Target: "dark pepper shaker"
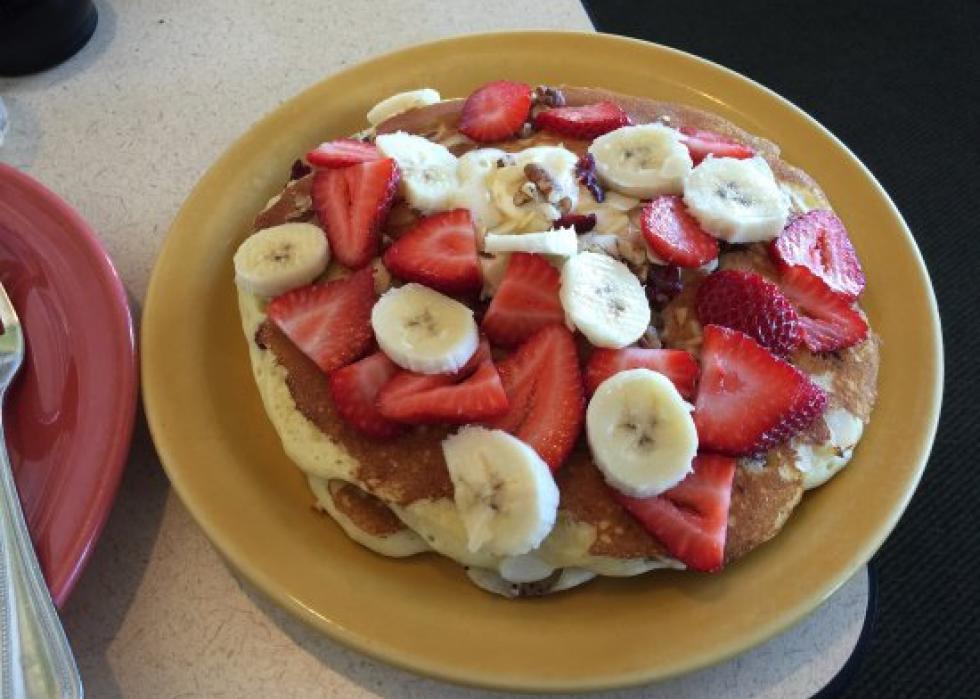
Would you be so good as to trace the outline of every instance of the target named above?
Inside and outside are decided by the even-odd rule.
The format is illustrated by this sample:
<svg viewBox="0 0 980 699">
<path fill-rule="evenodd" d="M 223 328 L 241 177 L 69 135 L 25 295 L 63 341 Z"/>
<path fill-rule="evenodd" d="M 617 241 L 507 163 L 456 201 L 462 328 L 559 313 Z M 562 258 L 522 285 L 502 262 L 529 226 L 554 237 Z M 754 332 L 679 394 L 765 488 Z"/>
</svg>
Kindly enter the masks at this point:
<svg viewBox="0 0 980 699">
<path fill-rule="evenodd" d="M 91 0 L 0 0 L 0 75 L 9 76 L 26 74 L 40 71 L 63 62 L 82 48 L 92 35 L 96 27 L 98 14 Z"/>
</svg>

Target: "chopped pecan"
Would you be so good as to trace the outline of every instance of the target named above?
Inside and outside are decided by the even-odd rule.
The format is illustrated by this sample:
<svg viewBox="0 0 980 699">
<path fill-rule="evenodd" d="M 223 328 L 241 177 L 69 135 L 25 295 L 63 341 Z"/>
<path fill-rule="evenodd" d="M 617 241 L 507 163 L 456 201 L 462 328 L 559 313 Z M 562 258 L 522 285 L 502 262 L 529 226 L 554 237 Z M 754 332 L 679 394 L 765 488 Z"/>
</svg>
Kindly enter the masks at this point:
<svg viewBox="0 0 980 699">
<path fill-rule="evenodd" d="M 539 85 L 534 89 L 533 96 L 533 104 L 548 107 L 562 107 L 566 105 L 566 100 L 564 95 L 560 89 L 543 85 Z"/>
<path fill-rule="evenodd" d="M 555 188 L 555 184 L 549 173 L 542 167 L 535 163 L 528 163 L 524 168 L 524 173 L 528 180 L 533 183 L 542 194 L 547 198 Z"/>
</svg>

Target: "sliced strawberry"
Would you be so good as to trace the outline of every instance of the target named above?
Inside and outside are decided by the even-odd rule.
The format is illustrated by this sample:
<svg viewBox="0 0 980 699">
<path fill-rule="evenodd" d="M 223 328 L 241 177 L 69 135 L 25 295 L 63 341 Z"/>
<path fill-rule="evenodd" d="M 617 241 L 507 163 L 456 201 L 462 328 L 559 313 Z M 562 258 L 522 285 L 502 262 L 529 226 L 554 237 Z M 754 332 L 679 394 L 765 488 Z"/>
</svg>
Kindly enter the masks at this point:
<svg viewBox="0 0 980 699">
<path fill-rule="evenodd" d="M 511 346 L 521 343 L 544 326 L 563 322 L 565 317 L 559 296 L 560 274 L 543 256 L 527 253 L 514 253 L 509 261 L 503 279 L 484 316 L 481 327 L 493 344 Z"/>
<path fill-rule="evenodd" d="M 266 308 L 267 315 L 292 342 L 324 371 L 328 373 L 348 364 L 362 355 L 369 347 L 373 338 L 370 317 L 375 298 L 372 270 L 366 267 L 346 278 L 320 284 L 309 285 L 288 292 L 272 300 Z"/>
<path fill-rule="evenodd" d="M 380 241 L 379 230 L 385 219 L 395 194 L 399 179 L 399 172 L 394 159 L 384 159 L 350 166 L 342 169 L 320 170 L 314 176 L 311 194 L 317 218 L 326 231 L 333 256 L 345 266 L 356 269 L 366 265 L 377 253 Z"/>
<path fill-rule="evenodd" d="M 534 118 L 534 124 L 536 128 L 548 131 L 571 138 L 590 140 L 631 123 L 628 115 L 622 108 L 613 102 L 603 101 L 594 104 L 575 107 L 561 107 L 549 109 L 539 112 Z"/>
<path fill-rule="evenodd" d="M 342 138 L 333 141 L 322 143 L 306 155 L 306 159 L 310 164 L 325 168 L 343 168 L 361 163 L 379 160 L 382 156 L 375 146 L 370 143 L 351 138 Z"/>
<path fill-rule="evenodd" d="M 631 514 L 679 560 L 691 569 L 707 572 L 719 571 L 723 565 L 731 493 L 736 464 L 735 459 L 713 454 L 701 454 L 694 459 L 692 472 L 676 486 L 658 496 L 647 498 L 632 498 L 616 492 L 616 497 Z"/>
<path fill-rule="evenodd" d="M 486 358 L 472 374 L 461 380 L 457 375 L 426 375 L 403 371 L 390 380 L 380 391 L 377 403 L 380 414 L 392 420 L 408 424 L 440 423 L 461 424 L 490 419 L 501 415 L 508 410 L 508 399 L 493 361 Z"/>
<path fill-rule="evenodd" d="M 528 118 L 532 101 L 532 91 L 530 86 L 524 83 L 508 81 L 494 81 L 486 84 L 479 88 L 468 97 L 463 105 L 459 128 L 463 134 L 475 141 L 485 143 L 503 140 L 515 136 Z"/>
<path fill-rule="evenodd" d="M 744 333 L 714 325 L 704 327 L 701 361 L 702 371 L 695 405 L 694 420 L 701 448 L 735 456 L 759 454 L 784 441 L 808 426 L 826 408 L 827 396 L 806 374 L 787 362 L 775 356 Z"/>
<path fill-rule="evenodd" d="M 716 157 L 726 157 L 740 159 L 752 158 L 755 154 L 755 150 L 751 147 L 719 133 L 705 130 L 701 130 L 683 126 L 680 130 L 682 136 L 681 140 L 687 147 L 695 166 L 710 154 Z"/>
<path fill-rule="evenodd" d="M 699 267 L 716 258 L 719 253 L 718 241 L 703 230 L 698 222 L 687 210 L 680 196 L 672 195 L 663 195 L 654 199 L 643 207 L 641 217 L 641 228 L 645 239 L 652 252 L 668 264 L 690 268 Z"/>
<path fill-rule="evenodd" d="M 814 210 L 794 217 L 789 223 L 778 238 L 771 243 L 770 250 L 772 256 L 782 270 L 792 266 L 803 266 L 823 281 L 831 290 L 847 300 L 855 300 L 865 287 L 866 280 L 855 250 L 841 221 L 832 211 Z"/>
<path fill-rule="evenodd" d="M 845 300 L 830 290 L 824 282 L 804 267 L 792 266 L 783 271 L 780 278 L 782 291 L 798 307 L 804 343 L 811 352 L 827 352 L 846 348 L 861 342 L 867 337 L 868 325 L 851 301 Z"/>
<path fill-rule="evenodd" d="M 534 448 L 553 471 L 557 470 L 568 456 L 580 434 L 584 417 L 584 398 L 581 374 L 574 337 L 564 325 L 554 324 L 540 330 L 498 365 L 501 379 L 509 401 L 509 409 L 502 416 L 489 422 L 489 426 L 510 432 Z"/>
<path fill-rule="evenodd" d="M 342 418 L 360 432 L 371 438 L 380 440 L 393 438 L 404 430 L 404 425 L 387 419 L 379 411 L 376 404 L 377 395 L 382 387 L 401 370 L 383 352 L 377 352 L 358 361 L 332 372 L 329 376 L 329 390 L 336 410 Z"/>
<path fill-rule="evenodd" d="M 456 209 L 423 218 L 389 247 L 383 257 L 384 265 L 393 275 L 407 281 L 417 282 L 449 294 L 474 292 L 482 288 L 482 275 L 476 247 L 475 231 L 470 212 L 466 209 Z"/>
<path fill-rule="evenodd" d="M 720 270 L 707 277 L 698 289 L 696 305 L 699 320 L 704 325 L 713 324 L 723 326 L 744 332 L 775 354 L 785 356 L 798 347 L 804 337 L 798 314 L 793 306 L 776 285 L 756 273 L 738 270 Z"/>
<path fill-rule="evenodd" d="M 664 374 L 674 384 L 681 396 L 688 400 L 693 399 L 699 370 L 697 361 L 688 351 L 669 349 L 651 349 L 630 347 L 622 349 L 595 349 L 590 356 L 584 372 L 586 392 L 590 397 L 601 383 L 615 374 L 628 369 L 645 368 Z"/>
</svg>

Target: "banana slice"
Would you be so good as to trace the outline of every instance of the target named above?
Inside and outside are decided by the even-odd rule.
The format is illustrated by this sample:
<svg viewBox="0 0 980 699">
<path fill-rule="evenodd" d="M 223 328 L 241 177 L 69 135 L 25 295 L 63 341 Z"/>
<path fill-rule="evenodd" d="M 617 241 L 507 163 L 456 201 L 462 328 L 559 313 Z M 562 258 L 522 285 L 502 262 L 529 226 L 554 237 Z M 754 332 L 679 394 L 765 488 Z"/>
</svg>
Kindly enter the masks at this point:
<svg viewBox="0 0 980 699">
<path fill-rule="evenodd" d="M 484 251 L 490 253 L 515 252 L 523 252 L 544 254 L 568 257 L 576 254 L 578 246 L 577 236 L 573 227 L 540 232 L 517 234 L 499 234 L 487 233 L 484 238 Z"/>
<path fill-rule="evenodd" d="M 510 254 L 481 254 L 479 258 L 483 280 L 483 287 L 481 291 L 481 299 L 489 298 L 495 295 L 505 275 L 510 258 Z"/>
<path fill-rule="evenodd" d="M 374 127 L 392 117 L 409 110 L 441 102 L 441 96 L 436 90 L 429 88 L 415 90 L 398 93 L 381 101 L 369 110 L 366 116 L 369 123 Z"/>
<path fill-rule="evenodd" d="M 308 223 L 287 223 L 281 225 L 260 230 L 248 238 L 240 245 L 233 258 L 236 282 L 239 287 L 263 297 L 273 297 L 292 289 L 308 284 L 325 271 L 330 259 L 329 248 L 326 236 L 320 228 Z"/>
<path fill-rule="evenodd" d="M 505 222 L 501 227 L 511 231 L 532 230 L 545 228 L 565 211 L 573 210 L 579 199 L 579 188 L 575 173 L 578 156 L 562 146 L 538 146 L 507 155 L 487 179 L 491 199 Z"/>
<path fill-rule="evenodd" d="M 506 152 L 496 148 L 483 148 L 467 152 L 459 158 L 457 172 L 459 185 L 452 199 L 453 207 L 468 208 L 475 222 L 484 229 L 494 228 L 502 222 L 502 215 L 493 202 L 489 187 L 489 177 L 496 171 L 498 162 L 508 157 Z"/>
<path fill-rule="evenodd" d="M 468 536 L 468 547 L 471 552 L 484 551 L 500 556 L 517 556 L 535 549 L 551 531 L 556 520 L 559 492 L 548 467 L 532 447 L 504 431 L 468 426 L 442 442 L 442 447 L 449 473 L 454 486 L 454 500 Z"/>
<path fill-rule="evenodd" d="M 691 413 L 693 407 L 685 402 L 669 379 L 664 375 L 645 368 L 638 368 L 617 373 L 599 385 L 589 403 L 586 414 L 587 438 L 596 464 L 613 487 L 630 496 L 639 497 L 654 496 L 676 486 L 692 469 L 692 461 L 697 451 L 698 439 Z"/>
<path fill-rule="evenodd" d="M 789 217 L 790 203 L 785 193 L 780 188 L 767 162 L 760 155 L 749 159 L 717 158 L 709 156 L 691 172 L 685 185 L 684 201 L 688 209 L 708 233 L 732 243 L 748 243 L 774 239 L 781 233 Z"/>
<path fill-rule="evenodd" d="M 684 181 L 692 169 L 693 163 L 688 150 L 681 141 L 679 132 L 661 124 L 646 124 L 619 128 L 594 140 L 588 150 L 595 160 L 597 174 L 606 186 L 625 195 L 646 199 L 662 194 L 679 194 L 683 191 Z"/>
<path fill-rule="evenodd" d="M 401 178 L 399 186 L 402 194 L 411 206 L 426 214 L 452 208 L 452 199 L 458 187 L 457 168 L 458 162 L 456 157 L 442 145 L 419 136 L 402 132 L 378 135 L 374 144 L 384 156 L 395 160 L 399 167 Z"/>
<path fill-rule="evenodd" d="M 411 371 L 428 374 L 454 372 L 463 367 L 477 349 L 479 342 L 478 331 L 471 309 L 447 296 L 417 283 L 411 283 L 389 290 L 379 298 L 372 309 L 371 322 L 379 347 L 396 364 Z"/>
<path fill-rule="evenodd" d="M 637 278 L 625 264 L 604 254 L 585 251 L 571 257 L 562 267 L 561 278 L 560 299 L 568 319 L 595 347 L 622 348 L 638 340 L 650 324 L 651 312 L 644 290 Z"/>
</svg>

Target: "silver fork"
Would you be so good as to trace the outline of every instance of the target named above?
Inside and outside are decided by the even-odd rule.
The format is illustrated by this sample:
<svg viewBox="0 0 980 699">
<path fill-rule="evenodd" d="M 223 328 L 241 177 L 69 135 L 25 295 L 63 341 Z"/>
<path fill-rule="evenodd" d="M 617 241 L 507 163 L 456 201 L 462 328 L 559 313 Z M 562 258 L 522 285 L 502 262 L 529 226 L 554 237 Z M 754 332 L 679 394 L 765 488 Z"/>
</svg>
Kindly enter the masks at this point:
<svg viewBox="0 0 980 699">
<path fill-rule="evenodd" d="M 30 539 L 15 485 L 3 433 L 2 410 L 4 397 L 23 360 L 25 339 L 16 313 L 2 284 L 0 284 L 0 322 L 4 328 L 0 340 L 0 696 L 4 699 L 82 699 L 83 693 L 82 682 L 68 642 L 51 599 Z"/>
</svg>

